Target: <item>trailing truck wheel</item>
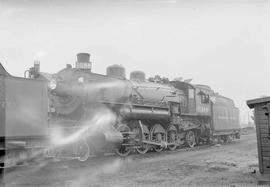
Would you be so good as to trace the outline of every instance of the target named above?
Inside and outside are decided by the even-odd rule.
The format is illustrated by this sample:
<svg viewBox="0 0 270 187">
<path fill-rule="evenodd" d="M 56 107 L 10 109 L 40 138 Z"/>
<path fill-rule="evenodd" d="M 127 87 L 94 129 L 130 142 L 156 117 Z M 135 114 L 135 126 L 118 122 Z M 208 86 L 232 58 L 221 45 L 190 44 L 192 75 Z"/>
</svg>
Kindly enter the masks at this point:
<svg viewBox="0 0 270 187">
<path fill-rule="evenodd" d="M 171 140 L 169 141 L 167 142 L 169 143 L 176 143 L 176 139 L 177 135 L 175 131 L 170 131 L 168 134 L 168 140 Z M 176 149 L 177 145 L 175 144 L 173 145 L 168 145 L 168 149 L 172 151 Z"/>
<path fill-rule="evenodd" d="M 83 162 L 84 161 L 85 161 L 89 158 L 90 154 L 90 149 L 86 141 L 83 141 L 79 142 L 79 144 L 77 148 L 78 160 Z"/>
<path fill-rule="evenodd" d="M 176 144 L 170 145 L 168 145 L 168 149 L 172 151 L 176 149 L 177 145 L 176 142 L 177 140 L 177 131 L 175 127 L 171 125 L 168 127 L 167 134 L 167 142 L 170 143 L 174 143 Z"/>
<path fill-rule="evenodd" d="M 195 146 L 196 144 L 196 137 L 194 131 L 191 130 L 187 132 L 185 138 L 186 138 L 186 142 L 187 146 L 191 148 Z"/>
</svg>

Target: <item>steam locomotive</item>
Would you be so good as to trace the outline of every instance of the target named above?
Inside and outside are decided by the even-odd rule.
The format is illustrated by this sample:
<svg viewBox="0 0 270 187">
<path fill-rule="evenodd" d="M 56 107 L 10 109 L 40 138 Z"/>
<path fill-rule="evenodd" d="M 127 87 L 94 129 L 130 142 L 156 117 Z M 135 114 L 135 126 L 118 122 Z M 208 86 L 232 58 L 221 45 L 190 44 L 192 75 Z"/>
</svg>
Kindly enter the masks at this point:
<svg viewBox="0 0 270 187">
<path fill-rule="evenodd" d="M 39 63 L 35 63 L 34 67 L 25 72 L 25 78 L 14 77 L 8 74 L 2 66 L 0 73 L 2 94 L 0 96 L 2 103 L 0 114 L 2 122 L 1 131 L 2 150 L 8 151 L 19 147 L 25 150 L 32 150 L 36 148 L 45 149 L 47 155 L 54 157 L 59 156 L 75 157 L 82 161 L 87 160 L 91 154 L 110 149 L 115 151 L 121 156 L 126 156 L 135 150 L 140 154 L 144 154 L 149 150 L 160 152 L 165 149 L 173 150 L 182 146 L 194 147 L 194 146 L 215 141 L 222 141 L 226 142 L 240 137 L 239 110 L 235 106 L 233 100 L 215 93 L 209 86 L 192 84 L 188 81 L 177 80 L 164 82 L 155 79 L 147 80 L 144 72 L 140 71 L 131 72 L 130 79 L 126 79 L 124 66 L 118 65 L 108 66 L 106 75 L 98 74 L 91 72 L 92 64 L 89 53 L 78 53 L 75 67 L 68 65 L 56 74 L 49 74 L 40 72 Z"/>
</svg>

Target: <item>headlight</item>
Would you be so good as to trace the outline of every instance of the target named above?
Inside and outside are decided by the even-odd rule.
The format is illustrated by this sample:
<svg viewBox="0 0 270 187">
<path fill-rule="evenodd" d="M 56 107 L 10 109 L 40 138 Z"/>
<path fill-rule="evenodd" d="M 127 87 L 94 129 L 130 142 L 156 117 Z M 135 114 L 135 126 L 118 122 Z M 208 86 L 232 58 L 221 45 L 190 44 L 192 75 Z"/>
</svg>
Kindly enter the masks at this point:
<svg viewBox="0 0 270 187">
<path fill-rule="evenodd" d="M 79 77 L 78 80 L 79 83 L 83 83 L 84 81 L 84 77 Z"/>
<path fill-rule="evenodd" d="M 48 87 L 52 90 L 56 89 L 57 85 L 57 81 L 55 79 L 51 79 L 49 83 L 48 82 Z"/>
</svg>

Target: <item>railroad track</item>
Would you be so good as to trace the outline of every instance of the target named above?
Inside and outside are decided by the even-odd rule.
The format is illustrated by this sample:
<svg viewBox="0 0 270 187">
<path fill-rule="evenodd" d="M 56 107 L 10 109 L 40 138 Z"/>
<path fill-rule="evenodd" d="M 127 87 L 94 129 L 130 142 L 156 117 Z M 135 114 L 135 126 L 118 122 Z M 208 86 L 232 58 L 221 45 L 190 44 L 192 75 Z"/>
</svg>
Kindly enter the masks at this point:
<svg viewBox="0 0 270 187">
<path fill-rule="evenodd" d="M 184 147 L 173 150 L 173 151 L 169 150 L 165 150 L 159 153 L 152 150 L 150 150 L 145 154 L 139 154 L 135 152 L 126 157 L 119 157 L 116 153 L 112 152 L 108 152 L 101 155 L 94 155 L 90 156 L 88 160 L 84 162 L 80 162 L 74 157 L 75 158 L 69 157 L 63 157 L 60 159 L 54 159 L 46 158 L 42 159 L 40 157 L 38 162 L 40 162 L 53 163 L 57 165 L 60 164 L 60 165 L 65 164 L 69 165 L 70 164 L 74 166 L 75 167 L 79 167 L 87 165 L 89 165 L 85 163 L 90 163 L 101 162 L 112 159 L 116 158 L 125 159 L 130 159 L 134 160 L 148 158 L 154 158 L 160 156 L 174 154 L 182 152 L 188 152 L 201 150 L 213 147 L 214 146 L 216 145 L 210 144 L 212 145 L 207 145 L 203 144 L 205 145 L 201 145 L 190 148 L 188 147 Z M 38 165 L 36 160 L 35 162 L 25 162 L 24 164 L 20 164 L 20 165 L 6 167 L 5 170 L 7 172 L 11 171 L 17 168 L 28 167 L 39 167 L 39 163 Z M 236 142 L 238 141 L 234 141 L 230 143 L 223 144 L 221 145 L 226 145 L 231 144 Z"/>
</svg>

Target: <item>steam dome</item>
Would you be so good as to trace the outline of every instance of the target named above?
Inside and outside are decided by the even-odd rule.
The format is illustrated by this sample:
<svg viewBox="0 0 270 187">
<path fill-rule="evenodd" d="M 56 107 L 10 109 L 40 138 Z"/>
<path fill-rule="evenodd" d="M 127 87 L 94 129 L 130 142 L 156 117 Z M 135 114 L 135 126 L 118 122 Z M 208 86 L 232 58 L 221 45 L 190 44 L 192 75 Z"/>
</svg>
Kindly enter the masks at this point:
<svg viewBox="0 0 270 187">
<path fill-rule="evenodd" d="M 134 71 L 130 73 L 130 80 L 139 81 L 145 81 L 145 73 L 142 71 Z"/>
<path fill-rule="evenodd" d="M 112 65 L 108 67 L 107 68 L 107 76 L 116 78 L 125 79 L 126 75 L 125 72 L 125 68 L 121 65 L 120 65 L 114 64 L 116 65 Z"/>
</svg>

